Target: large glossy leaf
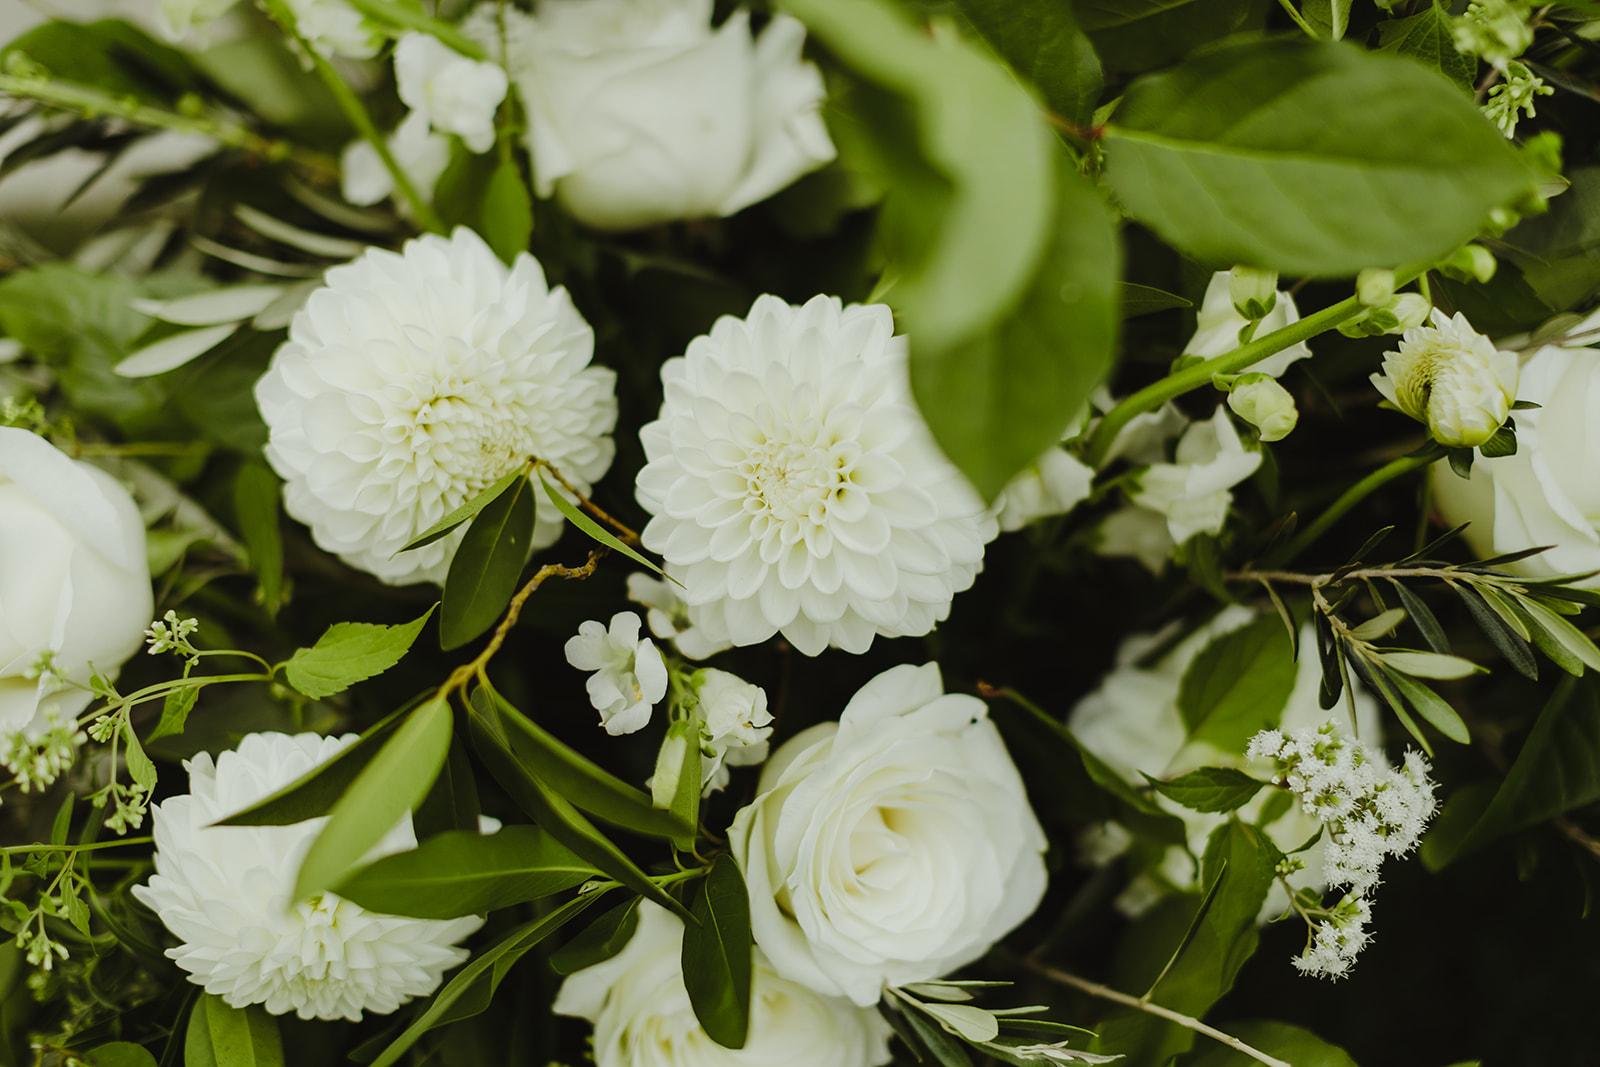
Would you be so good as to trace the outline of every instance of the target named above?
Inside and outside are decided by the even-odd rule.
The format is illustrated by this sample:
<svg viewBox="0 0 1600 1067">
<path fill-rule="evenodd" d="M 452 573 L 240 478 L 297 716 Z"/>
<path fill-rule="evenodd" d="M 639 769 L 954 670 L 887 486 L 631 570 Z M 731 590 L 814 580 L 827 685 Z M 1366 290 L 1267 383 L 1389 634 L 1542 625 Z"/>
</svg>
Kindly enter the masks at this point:
<svg viewBox="0 0 1600 1067">
<path fill-rule="evenodd" d="M 1002 58 L 1022 77 L 1037 87 L 1047 104 L 1056 114 L 1082 127 L 1090 123 L 1103 85 L 1100 61 L 1086 34 L 1077 24 L 1069 3 L 1040 4 L 1031 0 L 960 0 L 960 9 Z"/>
<path fill-rule="evenodd" d="M 424 840 L 416 849 L 380 858 L 337 886 L 338 894 L 375 912 L 438 919 L 485 913 L 533 899 L 550 896 L 601 874 L 538 826 L 508 826 L 490 835 L 461 830 L 442 833 Z"/>
<path fill-rule="evenodd" d="M 337 753 L 332 759 L 315 767 L 300 778 L 251 806 L 219 821 L 216 825 L 287 825 L 327 814 L 347 788 L 372 760 L 387 739 L 402 722 L 400 717 L 406 708 L 391 714 L 370 728 L 353 744 Z"/>
<path fill-rule="evenodd" d="M 400 820 L 423 800 L 447 758 L 452 733 L 452 712 L 446 699 L 435 697 L 411 713 L 355 779 L 329 813 L 329 820 L 310 847 L 295 880 L 294 900 L 303 900 L 341 883 L 349 870 L 361 863 L 366 853 Z"/>
<path fill-rule="evenodd" d="M 725 1048 L 743 1049 L 748 1032 L 752 983 L 753 949 L 748 896 L 742 874 L 732 856 L 725 854 L 717 859 L 694 899 L 691 910 L 699 925 L 686 925 L 682 948 L 682 970 L 685 986 L 696 1015 L 706 1033 Z"/>
<path fill-rule="evenodd" d="M 1182 677 L 1177 706 L 1192 739 L 1205 740 L 1226 751 L 1242 753 L 1250 737 L 1262 729 L 1274 727 L 1280 722 L 1297 674 L 1292 647 L 1279 619 L 1264 615 L 1248 625 L 1215 638 L 1194 659 Z"/>
<path fill-rule="evenodd" d="M 1118 71 L 1141 71 L 1164 65 L 1197 48 L 1237 32 L 1261 28 L 1270 0 L 1074 0 L 1072 7 L 1082 28 L 1088 33 L 1105 65 Z"/>
<path fill-rule="evenodd" d="M 283 1067 L 284 1058 L 276 1020 L 260 1006 L 238 1009 L 230 1006 L 219 996 L 203 993 L 192 1008 L 184 1047 L 184 1067 Z"/>
<path fill-rule="evenodd" d="M 313 699 L 321 699 L 342 691 L 357 683 L 382 673 L 397 664 L 407 653 L 434 610 L 431 606 L 424 615 L 408 623 L 390 626 L 376 624 L 345 622 L 332 625 L 312 647 L 297 650 L 285 666 L 285 678 L 296 690 Z"/>
<path fill-rule="evenodd" d="M 1326 1042 L 1310 1031 L 1288 1023 L 1272 1020 L 1220 1024 L 1220 1029 L 1259 1050 L 1297 1067 L 1356 1067 L 1355 1061 L 1342 1049 Z M 1218 1043 L 1212 1043 L 1189 1067 L 1257 1067 L 1258 1061 L 1248 1055 Z"/>
<path fill-rule="evenodd" d="M 452 558 L 445 582 L 440 623 L 441 648 L 451 650 L 469 642 L 495 624 L 515 591 L 528 555 L 535 514 L 531 487 L 525 477 L 487 504 L 473 520 Z"/>
<path fill-rule="evenodd" d="M 129 1042 L 119 1041 L 102 1045 L 90 1051 L 84 1061 L 90 1067 L 157 1067 L 157 1061 L 153 1055 L 142 1046 Z"/>
<path fill-rule="evenodd" d="M 1131 87 L 1106 134 L 1106 180 L 1131 213 L 1183 251 L 1214 264 L 1242 263 L 1299 274 L 1340 275 L 1371 267 L 1393 267 L 1438 259 L 1477 233 L 1491 210 L 1533 192 L 1537 175 L 1470 101 L 1442 77 L 1403 57 L 1370 53 L 1344 44 L 1271 40 L 1225 46 L 1190 59 L 1176 70 L 1143 79 Z"/>
</svg>

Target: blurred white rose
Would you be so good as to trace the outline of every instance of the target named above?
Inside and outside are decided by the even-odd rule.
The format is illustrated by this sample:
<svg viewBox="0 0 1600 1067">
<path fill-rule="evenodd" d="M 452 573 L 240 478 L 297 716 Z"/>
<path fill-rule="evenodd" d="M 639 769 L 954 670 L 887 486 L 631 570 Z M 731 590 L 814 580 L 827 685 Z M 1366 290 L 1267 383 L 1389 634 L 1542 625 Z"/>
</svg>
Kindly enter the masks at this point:
<svg viewBox="0 0 1600 1067">
<path fill-rule="evenodd" d="M 844 998 L 823 996 L 776 974 L 759 949 L 755 951 L 749 1033 L 743 1049 L 728 1049 L 714 1042 L 698 1024 L 682 979 L 681 962 L 683 927 L 680 921 L 652 902 L 640 901 L 637 930 L 619 955 L 574 973 L 563 983 L 552 1008 L 555 1013 L 583 1017 L 595 1023 L 593 1054 L 595 1067 L 876 1067 L 889 1061 L 888 1026 L 874 1009 L 856 1007 Z"/>
<path fill-rule="evenodd" d="M 794 18 L 776 14 L 756 38 L 747 11 L 737 10 L 719 27 L 711 27 L 713 0 L 543 0 L 536 17 L 505 10 L 506 61 L 528 115 L 528 141 L 539 196 L 554 196 L 578 219 L 601 230 L 627 230 L 678 219 L 730 215 L 769 196 L 834 158 L 835 151 L 818 111 L 825 89 L 818 69 L 800 58 L 805 29 Z M 500 37 L 493 9 L 480 7 L 463 28 L 497 55 Z"/>
<path fill-rule="evenodd" d="M 760 796 L 736 816 L 729 844 L 746 877 L 754 936 L 777 973 L 821 993 L 846 996 L 860 1006 L 874 1005 L 884 988 L 936 978 L 979 957 L 1034 910 L 1045 889 L 1044 836 L 1029 806 L 1022 782 L 982 702 L 968 695 L 945 694 L 937 665 L 894 667 L 871 680 L 850 699 L 838 722 L 824 722 L 790 739 L 773 756 L 763 771 Z"/>
<path fill-rule="evenodd" d="M 87 689 L 59 686 L 50 675 L 35 673 L 42 657 L 48 657 L 53 672 L 78 685 L 88 684 L 92 670 L 113 678 L 123 662 L 140 649 L 153 614 L 153 600 L 145 549 L 145 528 L 129 492 L 104 471 L 67 457 L 39 436 L 18 428 L 0 428 L 0 734 L 41 729 L 52 713 L 64 721 L 84 710 L 91 698 Z"/>
</svg>

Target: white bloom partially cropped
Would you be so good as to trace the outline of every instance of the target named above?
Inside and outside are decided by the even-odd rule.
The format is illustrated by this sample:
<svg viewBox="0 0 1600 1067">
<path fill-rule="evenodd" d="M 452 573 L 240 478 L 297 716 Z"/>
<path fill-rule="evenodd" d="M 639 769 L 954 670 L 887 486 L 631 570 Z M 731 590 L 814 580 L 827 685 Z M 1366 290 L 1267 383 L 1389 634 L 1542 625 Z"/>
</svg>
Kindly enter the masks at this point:
<svg viewBox="0 0 1600 1067">
<path fill-rule="evenodd" d="M 463 27 L 497 55 L 500 17 L 505 22 L 507 63 L 528 115 L 527 141 L 539 196 L 554 195 L 575 218 L 602 230 L 627 230 L 677 219 L 730 215 L 769 196 L 834 158 L 835 151 L 818 111 L 825 89 L 817 67 L 801 59 L 804 27 L 789 15 L 775 14 L 757 38 L 750 31 L 748 11 L 735 11 L 720 27 L 712 28 L 712 0 L 544 0 L 533 17 L 510 8 L 497 17 L 492 6 L 480 7 Z"/>
<path fill-rule="evenodd" d="M 339 56 L 351 59 L 369 59 L 376 56 L 387 38 L 382 26 L 366 17 L 345 0 L 285 0 L 294 15 L 297 32 L 317 51 L 328 56 Z"/>
<path fill-rule="evenodd" d="M 458 135 L 471 151 L 483 154 L 495 141 L 494 116 L 508 89 L 507 74 L 498 64 L 471 60 L 428 34 L 413 32 L 402 37 L 395 48 L 394 60 L 398 94 L 403 102 L 435 130 Z"/>
<path fill-rule="evenodd" d="M 671 582 L 636 572 L 627 577 L 627 591 L 629 599 L 647 608 L 646 619 L 649 629 L 658 638 L 671 641 L 680 654 L 690 659 L 704 659 L 729 647 L 729 642 L 716 643 L 707 639 L 703 630 L 694 626 L 689 616 L 688 606 L 679 594 L 677 586 Z"/>
<path fill-rule="evenodd" d="M 399 167 L 407 175 L 422 198 L 431 201 L 435 186 L 449 163 L 450 143 L 448 138 L 431 130 L 426 116 L 414 111 L 407 115 L 388 137 L 387 144 Z M 347 145 L 341 157 L 341 193 L 348 202 L 362 206 L 375 204 L 392 195 L 395 189 L 393 176 L 381 160 L 376 149 L 365 139 L 356 139 Z M 409 212 L 409 204 L 401 203 L 399 208 Z"/>
<path fill-rule="evenodd" d="M 773 720 L 765 690 L 726 671 L 707 668 L 699 672 L 697 692 L 702 734 L 702 777 L 706 794 L 725 788 L 730 778 L 728 767 L 758 764 L 767 758 Z"/>
<path fill-rule="evenodd" d="M 437 988 L 443 972 L 465 960 L 468 952 L 454 945 L 482 925 L 478 916 L 433 921 L 372 913 L 330 892 L 304 903 L 291 898 L 303 856 L 328 820 L 324 816 L 285 826 L 224 827 L 212 825 L 291 783 L 356 740 L 356 734 L 330 739 L 313 734 L 257 733 L 214 760 L 204 752 L 186 763 L 190 792 L 168 798 L 153 809 L 156 874 L 132 891 L 183 942 L 166 953 L 200 986 L 238 1009 L 260 1003 L 273 1015 L 293 1011 L 302 1018 L 359 1020 L 364 1012 L 386 1013 Z M 370 859 L 416 847 L 410 814 L 398 821 L 365 858 Z"/>
<path fill-rule="evenodd" d="M 1019 776 L 982 702 L 971 696 L 944 693 L 938 665 L 894 667 L 871 680 L 852 697 L 837 722 L 821 723 L 788 740 L 765 765 L 757 799 L 737 814 L 730 832 L 730 846 L 749 888 L 753 936 L 779 974 L 821 993 L 845 996 L 863 1007 L 876 1003 L 883 988 L 937 978 L 977 958 L 1034 911 L 1045 889 L 1044 840 Z"/>
<path fill-rule="evenodd" d="M 994 505 L 1000 531 L 1013 532 L 1041 518 L 1067 513 L 1089 496 L 1095 470 L 1061 447 L 1053 445 L 1031 466 L 1013 478 L 1006 486 Z"/>
<path fill-rule="evenodd" d="M 859 1007 L 842 998 L 821 995 L 777 974 L 758 948 L 755 953 L 749 1029 L 745 1047 L 734 1051 L 715 1043 L 699 1025 L 685 989 L 681 969 L 683 924 L 658 905 L 644 900 L 638 906 L 638 927 L 621 954 L 570 975 L 559 990 L 552 1011 L 585 1018 L 595 1023 L 593 1052 L 595 1067 L 878 1067 L 890 1061 L 888 1025 L 872 1007 Z"/>
<path fill-rule="evenodd" d="M 860 654 L 879 636 L 921 635 L 947 616 L 953 595 L 971 586 L 997 525 L 971 487 L 939 450 L 909 395 L 905 338 L 893 336 L 893 314 L 883 305 L 842 307 L 838 299 L 818 296 L 800 308 L 763 295 L 744 320 L 725 316 L 661 369 L 665 395 L 659 419 L 640 430 L 647 461 L 637 478 L 637 499 L 653 516 L 643 533 L 645 546 L 665 557 L 668 572 L 684 584 L 690 620 L 712 646 L 758 644 L 779 632 L 800 651 L 814 656 L 830 645 Z"/>
<path fill-rule="evenodd" d="M 153 601 L 143 522 L 128 491 L 104 471 L 66 456 L 40 436 L 18 428 L 0 427 L 0 738 L 20 732 L 30 737 L 48 728 L 51 717 L 65 725 L 89 704 L 91 671 L 114 679 L 122 663 L 144 646 L 144 630 L 152 623 Z"/>
<path fill-rule="evenodd" d="M 1600 570 L 1600 482 L 1594 475 L 1600 467 L 1600 436 L 1593 429 L 1600 421 L 1600 353 L 1593 349 L 1545 346 L 1522 364 L 1519 396 L 1541 407 L 1517 412 L 1518 450 L 1515 455 L 1493 458 L 1477 457 L 1469 479 L 1462 479 L 1441 462 L 1433 472 L 1434 503 L 1449 525 L 1472 522 L 1463 536 L 1481 557 L 1551 545 L 1547 551 L 1507 566 L 1537 579 Z M 1578 583 L 1590 587 L 1600 585 L 1600 576 Z M 1594 327 L 1594 319 L 1574 331 Z"/>
<path fill-rule="evenodd" d="M 549 289 L 538 261 L 523 253 L 509 270 L 474 232 L 460 227 L 449 239 L 432 234 L 408 242 L 399 254 L 375 248 L 349 264 L 334 268 L 293 319 L 288 336 L 254 393 L 271 436 L 264 455 L 286 483 L 284 499 L 288 514 L 309 526 L 317 545 L 390 584 L 443 580 L 465 527 L 417 550 L 399 551 L 410 539 L 535 455 L 551 463 L 583 494 L 611 465 L 616 408 L 613 370 L 590 365 L 594 336 L 563 288 Z M 531 549 L 546 547 L 558 538 L 565 520 L 539 493 Z"/>
<path fill-rule="evenodd" d="M 1491 340 L 1475 331 L 1461 312 L 1450 319 L 1436 309 L 1432 314 L 1432 325 L 1405 330 L 1397 351 L 1385 353 L 1382 374 L 1372 374 L 1371 381 L 1388 402 L 1403 413 L 1425 424 L 1436 441 L 1451 448 L 1474 448 L 1487 442 L 1505 422 L 1518 395 L 1518 360 L 1515 353 L 1498 351 Z"/>
<path fill-rule="evenodd" d="M 1196 331 L 1183 353 L 1208 359 L 1229 353 L 1240 347 L 1239 332 L 1250 323 L 1234 309 L 1233 278 L 1229 271 L 1214 273 L 1197 314 Z M 1300 319 L 1292 294 L 1279 290 L 1271 311 L 1260 320 L 1253 335 L 1260 338 Z M 1299 342 L 1250 366 L 1248 370 L 1279 378 L 1294 361 L 1310 357 L 1311 351 L 1305 342 Z"/>
<path fill-rule="evenodd" d="M 633 612 L 621 612 L 614 615 L 608 627 L 594 620 L 582 622 L 577 635 L 567 641 L 564 648 L 568 662 L 577 669 L 594 672 L 585 684 L 593 706 L 600 712 L 602 725 L 610 735 L 618 735 L 635 732 L 649 723 L 654 705 L 662 700 L 668 687 L 668 675 L 662 654 L 650 640 L 639 636 L 641 621 Z"/>
<path fill-rule="evenodd" d="M 1210 420 L 1191 424 L 1179 439 L 1173 463 L 1154 463 L 1138 475 L 1138 487 L 1129 497 L 1136 506 L 1164 515 L 1172 541 L 1179 546 L 1198 533 L 1214 535 L 1221 531 L 1232 502 L 1231 488 L 1255 472 L 1261 461 L 1261 453 L 1244 447 L 1225 407 L 1219 407 Z"/>
</svg>

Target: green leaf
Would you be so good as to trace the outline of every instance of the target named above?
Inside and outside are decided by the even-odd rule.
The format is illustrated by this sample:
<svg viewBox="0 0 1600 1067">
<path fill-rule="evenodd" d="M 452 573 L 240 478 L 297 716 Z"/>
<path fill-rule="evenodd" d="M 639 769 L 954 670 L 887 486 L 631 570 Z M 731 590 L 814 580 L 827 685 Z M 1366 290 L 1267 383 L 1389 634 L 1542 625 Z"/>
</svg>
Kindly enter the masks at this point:
<svg viewBox="0 0 1600 1067">
<path fill-rule="evenodd" d="M 337 886 L 337 893 L 374 912 L 437 919 L 480 914 L 561 892 L 601 874 L 538 826 L 509 826 L 489 835 L 464 830 L 440 833 L 425 840 L 415 849 L 380 858 Z"/>
<path fill-rule="evenodd" d="M 1144 775 L 1157 791 L 1177 803 L 1198 812 L 1219 813 L 1232 811 L 1244 805 L 1267 783 L 1256 779 L 1236 769 L 1223 767 L 1203 767 L 1166 782 L 1148 774 Z"/>
<path fill-rule="evenodd" d="M 504 975 L 501 962 L 516 959 L 580 914 L 603 894 L 593 893 L 574 898 L 544 917 L 515 928 L 498 942 L 480 954 L 459 971 L 439 991 L 406 1030 L 373 1061 L 370 1067 L 392 1067 L 428 1031 L 449 1020 L 448 1014 L 453 1005 L 481 980 L 490 980 L 493 986 L 498 984 L 491 974 Z"/>
<path fill-rule="evenodd" d="M 1344 1050 L 1324 1041 L 1309 1030 L 1280 1021 L 1250 1021 L 1222 1024 L 1218 1028 L 1263 1052 L 1299 1067 L 1358 1067 Z M 1260 1067 L 1256 1059 L 1219 1043 L 1210 1043 L 1205 1052 L 1191 1063 L 1190 1067 Z"/>
<path fill-rule="evenodd" d="M 696 829 L 693 823 L 685 823 L 672 812 L 655 807 L 650 796 L 615 777 L 544 730 L 492 690 L 487 691 L 498 707 L 498 724 L 509 743 L 510 752 L 529 773 L 579 809 L 618 826 L 639 833 L 677 839 L 694 836 Z"/>
<path fill-rule="evenodd" d="M 222 826 L 247 825 L 288 825 L 327 814 L 347 788 L 374 758 L 383 743 L 399 726 L 404 708 L 391 714 L 367 730 L 359 740 L 293 782 L 258 802 L 214 824 Z"/>
<path fill-rule="evenodd" d="M 172 105 L 182 93 L 205 89 L 183 52 L 159 43 L 127 21 L 103 19 L 92 22 L 50 21 L 15 38 L 0 50 L 0 69 L 5 69 L 4 60 L 14 54 L 24 55 L 50 72 L 51 77 L 160 105 Z"/>
<path fill-rule="evenodd" d="M 1278 618 L 1264 616 L 1243 627 L 1215 638 L 1197 655 L 1183 675 L 1178 696 L 1178 708 L 1192 739 L 1204 740 L 1226 751 L 1242 753 L 1250 737 L 1261 730 L 1277 726 L 1293 689 L 1297 670 L 1290 643 Z"/>
<path fill-rule="evenodd" d="M 441 647 L 448 652 L 474 639 L 496 623 L 515 591 L 528 557 L 535 516 L 533 498 L 526 477 L 486 505 L 480 512 L 464 536 L 449 567 L 443 592 L 440 628 Z"/>
<path fill-rule="evenodd" d="M 1379 51 L 1407 56 L 1438 72 L 1467 92 L 1473 91 L 1477 61 L 1463 55 L 1455 48 L 1451 16 L 1436 0 L 1429 7 L 1409 17 L 1384 21 L 1379 26 Z"/>
<path fill-rule="evenodd" d="M 1464 584 L 1453 584 L 1452 588 L 1467 608 L 1474 621 L 1517 672 L 1537 681 L 1538 673 L 1537 663 L 1527 640 L 1515 631 L 1501 613 L 1495 610 L 1495 605 L 1486 600 L 1479 590 Z M 1523 626 L 1518 619 L 1517 626 Z"/>
<path fill-rule="evenodd" d="M 1099 55 L 1109 68 L 1122 71 L 1141 71 L 1164 65 L 1201 46 L 1238 32 L 1261 28 L 1272 0 L 1074 0 L 1072 5 L 1080 25 L 1089 33 Z"/>
<path fill-rule="evenodd" d="M 1486 673 L 1484 669 L 1471 661 L 1457 656 L 1426 652 L 1383 649 L 1380 654 L 1381 661 L 1394 670 L 1413 677 L 1446 680 L 1460 679 L 1478 673 Z"/>
<path fill-rule="evenodd" d="M 540 477 L 546 496 L 567 520 L 592 539 L 648 568 L 656 573 L 677 583 L 657 565 L 607 531 L 570 501 L 540 473 Z"/>
<path fill-rule="evenodd" d="M 1193 306 L 1192 302 L 1180 296 L 1152 287 L 1125 282 L 1117 282 L 1116 289 L 1121 317 L 1127 319 L 1173 308 L 1187 308 Z"/>
<path fill-rule="evenodd" d="M 123 719 L 120 731 L 125 748 L 125 757 L 129 773 L 133 780 L 148 793 L 153 792 L 157 781 L 157 770 L 144 751 L 133 729 L 129 719 Z"/>
<path fill-rule="evenodd" d="M 1451 646 L 1448 638 L 1431 609 L 1400 580 L 1390 579 L 1391 584 L 1410 618 L 1434 652 L 1444 654 L 1451 653 Z"/>
<path fill-rule="evenodd" d="M 1205 920 L 1216 934 L 1221 953 L 1208 964 L 1215 969 L 1217 984 L 1214 996 L 1220 996 L 1231 988 L 1235 976 L 1255 950 L 1258 940 L 1256 918 L 1275 879 L 1275 868 L 1282 854 L 1261 829 L 1232 818 L 1210 834 L 1203 859 L 1200 879 L 1207 885 L 1219 877 L 1225 865 L 1228 876 Z"/>
<path fill-rule="evenodd" d="M 1397 671 L 1387 671 L 1387 678 L 1407 701 L 1415 711 L 1452 741 L 1462 744 L 1470 743 L 1470 734 L 1466 725 L 1451 705 L 1440 697 L 1430 688 Z"/>
<path fill-rule="evenodd" d="M 489 180 L 480 208 L 480 231 L 490 247 L 503 262 L 511 263 L 519 253 L 527 252 L 534 224 L 529 191 L 520 168 L 510 155 L 502 158 Z"/>
<path fill-rule="evenodd" d="M 942 1067 L 972 1067 L 973 1061 L 963 1043 L 917 1007 L 891 997 L 887 1002 L 893 1010 L 885 1017 L 892 1023 L 899 1021 L 910 1030 L 910 1038 L 902 1031 L 901 1036 L 914 1051 L 919 1047 L 930 1055 Z M 918 1059 L 926 1062 L 918 1051 Z"/>
<path fill-rule="evenodd" d="M 340 622 L 328 628 L 314 646 L 297 650 L 285 665 L 285 679 L 299 692 L 313 699 L 322 699 L 343 691 L 355 684 L 383 673 L 395 665 L 405 656 L 437 606 L 433 605 L 422 616 L 410 622 L 393 626 L 365 623 Z"/>
<path fill-rule="evenodd" d="M 423 800 L 447 758 L 452 732 L 452 712 L 446 699 L 436 697 L 408 714 L 405 720 L 350 785 L 329 814 L 329 820 L 310 846 L 297 876 L 293 899 L 300 902 L 339 884 L 391 828 Z"/>
<path fill-rule="evenodd" d="M 152 742 L 162 737 L 182 734 L 189 714 L 196 704 L 200 689 L 198 685 L 170 691 L 164 699 L 162 714 L 155 729 L 149 734 L 146 740 Z"/>
<path fill-rule="evenodd" d="M 283 585 L 283 553 L 279 522 L 280 481 L 264 464 L 252 461 L 244 464 L 236 475 L 233 486 L 233 501 L 241 535 L 248 552 L 249 565 L 256 575 L 262 604 L 270 617 L 275 617 L 282 601 Z"/>
<path fill-rule="evenodd" d="M 739 867 L 730 854 L 724 854 L 716 860 L 695 897 L 691 911 L 698 924 L 686 924 L 682 947 L 682 970 L 685 987 L 697 1017 L 708 1036 L 726 1048 L 743 1049 L 748 1033 L 752 985 L 753 947 L 747 890 Z"/>
<path fill-rule="evenodd" d="M 184 1067 L 283 1067 L 284 1059 L 276 1020 L 260 1006 L 238 1009 L 229 1006 L 220 996 L 203 993 L 191 1010 L 184 1048 Z"/>
<path fill-rule="evenodd" d="M 1545 605 L 1527 597 L 1519 597 L 1514 603 L 1528 614 L 1530 634 L 1545 654 L 1570 674 L 1581 674 L 1585 666 L 1600 671 L 1600 652 L 1590 638 L 1570 622 Z"/>
<path fill-rule="evenodd" d="M 1353 0 L 1301 0 L 1300 13 L 1307 23 L 1316 32 L 1319 39 L 1335 41 L 1343 39 L 1349 25 L 1349 11 Z"/>
<path fill-rule="evenodd" d="M 90 1067 L 157 1067 L 157 1061 L 153 1055 L 142 1046 L 129 1042 L 118 1041 L 102 1045 L 90 1051 L 84 1061 Z"/>
<path fill-rule="evenodd" d="M 1103 85 L 1100 62 L 1086 34 L 1078 26 L 1067 3 L 1041 5 L 1030 0 L 958 0 L 961 10 L 1001 57 L 1024 79 L 1037 87 L 1051 111 L 1079 127 L 1089 126 Z"/>
<path fill-rule="evenodd" d="M 690 707 L 685 718 L 674 721 L 669 727 L 661 750 L 663 754 L 669 753 L 668 742 L 677 741 L 681 743 L 682 757 L 677 770 L 676 787 L 666 809 L 685 827 L 698 827 L 703 784 L 702 777 L 701 726 L 697 708 Z M 693 851 L 696 832 L 690 832 L 674 840 L 674 846 L 681 851 Z"/>
<path fill-rule="evenodd" d="M 1439 259 L 1479 232 L 1490 211 L 1534 192 L 1538 177 L 1479 110 L 1443 79 L 1408 60 L 1333 43 L 1271 40 L 1228 45 L 1192 58 L 1174 71 L 1141 79 L 1130 88 L 1106 136 L 1106 181 L 1131 213 L 1181 250 L 1207 262 L 1248 264 L 1294 274 L 1347 275 L 1368 267 L 1396 267 Z"/>
<path fill-rule="evenodd" d="M 448 758 L 427 797 L 413 814 L 413 823 L 418 840 L 423 840 L 436 834 L 454 830 L 480 832 L 481 807 L 473 769 L 467 753 L 466 739 L 459 736 L 453 738 Z"/>
<path fill-rule="evenodd" d="M 508 472 L 474 497 L 457 507 L 405 545 L 400 552 L 419 548 L 438 540 L 477 514 L 527 473 L 526 467 L 518 467 Z"/>
<path fill-rule="evenodd" d="M 550 953 L 548 961 L 551 968 L 556 974 L 567 975 L 612 958 L 622 951 L 637 929 L 638 922 L 637 907 L 642 898 L 635 896 L 623 904 L 609 910 L 564 945 Z"/>
</svg>

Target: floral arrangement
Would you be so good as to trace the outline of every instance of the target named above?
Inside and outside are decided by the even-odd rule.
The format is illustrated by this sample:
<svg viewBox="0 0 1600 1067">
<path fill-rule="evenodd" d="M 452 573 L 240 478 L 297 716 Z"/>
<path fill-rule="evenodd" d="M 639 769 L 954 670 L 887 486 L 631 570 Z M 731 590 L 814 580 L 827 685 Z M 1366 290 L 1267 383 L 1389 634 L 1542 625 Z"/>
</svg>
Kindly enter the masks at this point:
<svg viewBox="0 0 1600 1067">
<path fill-rule="evenodd" d="M 0 584 L 0 1063 L 44 1067 L 538 1067 L 839 1067 L 1117 1064 L 1192 1067 L 1589 1063 L 1599 940 L 1588 913 L 1600 832 L 1599 441 L 1600 239 L 1600 7 L 1580 0 L 1050 0 L 109 0 L 0 18 Z"/>
</svg>

